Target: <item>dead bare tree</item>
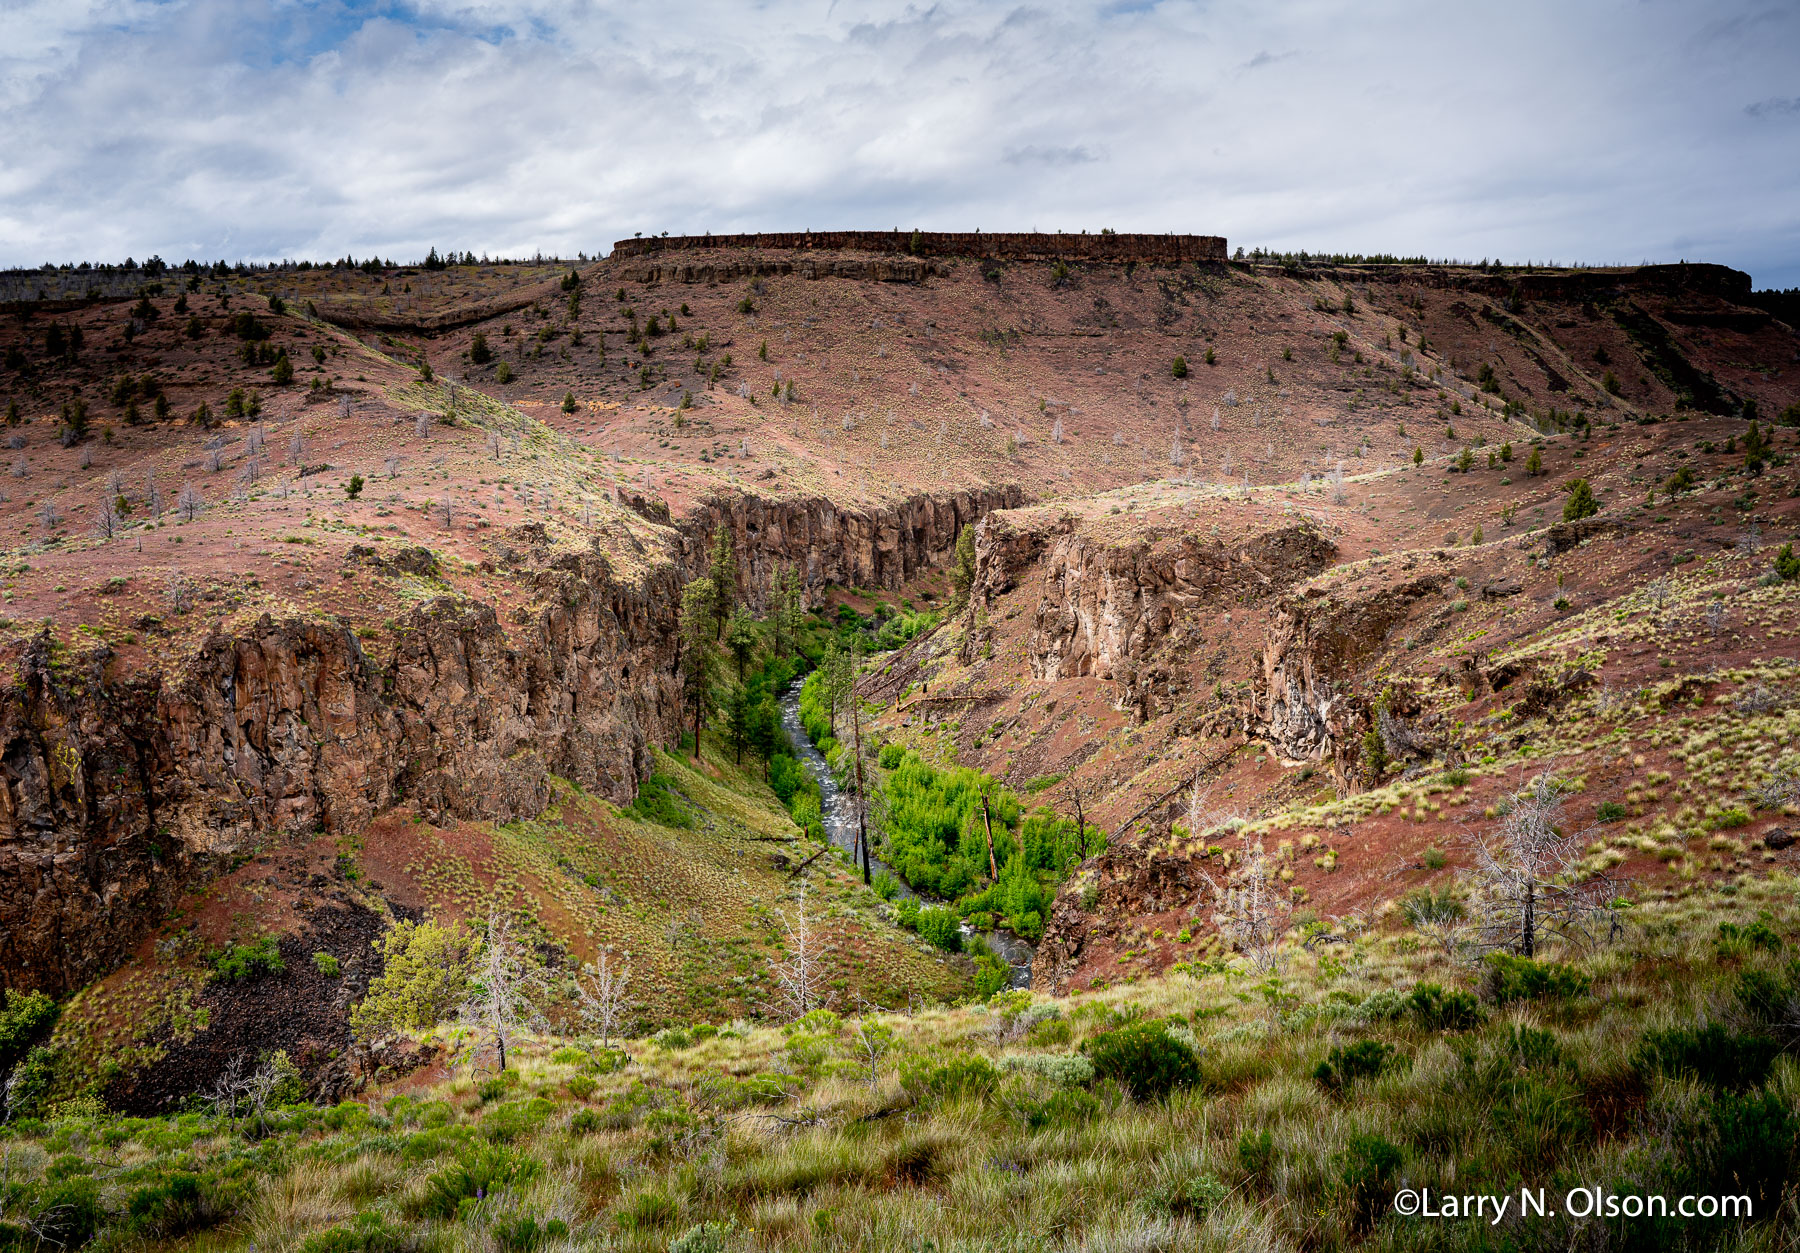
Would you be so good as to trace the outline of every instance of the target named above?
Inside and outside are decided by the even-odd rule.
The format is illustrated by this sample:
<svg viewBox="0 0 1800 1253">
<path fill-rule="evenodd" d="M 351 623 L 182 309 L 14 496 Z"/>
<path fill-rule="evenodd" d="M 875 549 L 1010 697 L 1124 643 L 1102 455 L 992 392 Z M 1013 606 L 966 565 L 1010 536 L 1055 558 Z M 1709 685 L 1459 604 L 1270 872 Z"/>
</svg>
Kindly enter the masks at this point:
<svg viewBox="0 0 1800 1253">
<path fill-rule="evenodd" d="M 600 1034 L 602 1047 L 609 1047 L 611 1035 L 619 1029 L 631 1005 L 628 994 L 632 970 L 630 952 L 623 953 L 622 959 L 615 962 L 612 946 L 603 946 L 599 953 L 597 962 L 585 965 L 574 981 L 580 1016 L 585 1024 Z"/>
<path fill-rule="evenodd" d="M 1333 504 L 1342 505 L 1348 502 L 1348 496 L 1343 465 L 1341 461 L 1328 476 L 1330 499 Z"/>
<path fill-rule="evenodd" d="M 518 1034 L 542 1022 L 538 1005 L 544 995 L 544 971 L 533 950 L 514 936 L 511 917 L 496 908 L 491 909 L 486 933 L 471 976 L 470 997 L 459 1009 L 459 1022 L 472 1033 L 470 1056 L 472 1069 L 486 1051 L 495 1051 L 500 1071 L 507 1069 L 507 1050 Z"/>
<path fill-rule="evenodd" d="M 807 908 L 807 886 L 802 878 L 797 906 L 792 916 L 781 910 L 785 936 L 785 957 L 771 962 L 771 973 L 775 979 L 778 997 L 790 1018 L 799 1018 L 814 1009 L 825 1008 L 831 998 L 818 940 L 814 933 L 813 919 Z"/>
<path fill-rule="evenodd" d="M 1546 937 L 1581 943 L 1592 941 L 1595 925 L 1607 914 L 1608 884 L 1602 877 L 1582 877 L 1580 850 L 1592 829 L 1565 831 L 1559 820 L 1568 785 L 1547 773 L 1502 802 L 1505 811 L 1498 827 L 1472 841 L 1476 861 L 1471 873 L 1474 944 L 1486 951 L 1509 950 L 1533 958 Z"/>
<path fill-rule="evenodd" d="M 171 611 L 177 614 L 185 614 L 192 608 L 195 597 L 194 584 L 182 573 L 178 571 L 171 575 L 165 589 L 165 601 Z"/>
<path fill-rule="evenodd" d="M 1260 840 L 1244 832 L 1240 837 L 1240 848 L 1230 879 L 1222 888 L 1208 877 L 1215 898 L 1214 924 L 1227 943 L 1245 956 L 1254 971 L 1265 974 L 1277 970 L 1281 963 L 1279 945 L 1294 907 L 1291 898 L 1283 890 Z"/>
<path fill-rule="evenodd" d="M 94 536 L 104 543 L 110 542 L 117 537 L 124 527 L 124 522 L 112 499 L 103 500 L 95 514 L 93 529 Z"/>
<path fill-rule="evenodd" d="M 200 492 L 190 484 L 184 484 L 179 494 L 176 507 L 178 515 L 185 521 L 193 522 L 205 508 L 205 502 Z"/>
</svg>

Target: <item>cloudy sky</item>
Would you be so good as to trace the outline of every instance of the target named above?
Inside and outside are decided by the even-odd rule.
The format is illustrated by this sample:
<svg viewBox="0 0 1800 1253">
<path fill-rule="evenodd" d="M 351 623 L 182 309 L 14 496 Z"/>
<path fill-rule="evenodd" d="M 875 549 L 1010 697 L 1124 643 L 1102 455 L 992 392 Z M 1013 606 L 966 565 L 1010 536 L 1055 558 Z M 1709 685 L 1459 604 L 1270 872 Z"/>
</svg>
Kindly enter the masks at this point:
<svg viewBox="0 0 1800 1253">
<path fill-rule="evenodd" d="M 1508 0 L 1504 3 L 1192 0 L 882 2 L 878 0 L 634 0 L 0 0 L 0 266 L 87 259 L 421 256 L 429 245 L 502 254 L 601 252 L 632 232 L 874 228 L 1190 231 L 1223 234 L 1235 245 L 1588 262 L 1706 259 L 1750 270 L 1759 286 L 1800 286 L 1800 4 L 1793 0 Z"/>
</svg>

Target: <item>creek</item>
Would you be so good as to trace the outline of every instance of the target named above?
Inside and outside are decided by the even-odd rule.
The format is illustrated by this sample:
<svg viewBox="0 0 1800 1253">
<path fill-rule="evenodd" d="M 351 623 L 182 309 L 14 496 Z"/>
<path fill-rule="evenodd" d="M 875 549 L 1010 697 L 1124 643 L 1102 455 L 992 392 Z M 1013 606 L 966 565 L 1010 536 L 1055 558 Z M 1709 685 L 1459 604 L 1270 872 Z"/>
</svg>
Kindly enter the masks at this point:
<svg viewBox="0 0 1800 1253">
<path fill-rule="evenodd" d="M 782 724 L 793 753 L 820 789 L 822 822 L 829 843 L 855 861 L 859 828 L 855 800 L 841 789 L 827 761 L 807 735 L 799 715 L 799 683 L 792 684 L 782 695 L 780 702 Z M 1011 987 L 1029 987 L 1034 946 L 1009 930 L 975 932 L 965 920 L 960 929 L 966 941 L 978 936 L 1008 963 L 1012 971 Z M 946 905 L 945 901 L 913 890 L 899 873 L 871 855 L 871 874 L 887 872 L 898 886 L 899 894 L 932 905 Z"/>
</svg>

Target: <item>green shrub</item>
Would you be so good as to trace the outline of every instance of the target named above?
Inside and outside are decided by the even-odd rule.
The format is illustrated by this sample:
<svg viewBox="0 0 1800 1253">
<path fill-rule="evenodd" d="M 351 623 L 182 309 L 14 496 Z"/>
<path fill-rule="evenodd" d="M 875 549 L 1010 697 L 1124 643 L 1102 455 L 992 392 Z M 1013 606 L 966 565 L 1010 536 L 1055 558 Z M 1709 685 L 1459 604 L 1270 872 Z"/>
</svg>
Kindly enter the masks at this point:
<svg viewBox="0 0 1800 1253">
<path fill-rule="evenodd" d="M 1408 1009 L 1416 1024 L 1425 1030 L 1438 1031 L 1463 1031 L 1479 1026 L 1484 1019 L 1483 1011 L 1474 996 L 1462 990 L 1447 990 L 1436 984 L 1418 984 L 1413 990 L 1408 1001 Z"/>
<path fill-rule="evenodd" d="M 1752 1094 L 1720 1093 L 1710 1103 L 1711 1138 L 1688 1149 L 1717 1191 L 1751 1196 L 1757 1216 L 1774 1212 L 1793 1177 L 1797 1152 L 1800 1148 L 1800 1121 L 1779 1094 L 1770 1091 Z"/>
<path fill-rule="evenodd" d="M 1391 1202 L 1393 1180 L 1403 1161 L 1401 1150 L 1382 1136 L 1369 1134 L 1351 1136 L 1339 1159 L 1342 1183 L 1350 1198 L 1356 1227 L 1365 1227 Z"/>
<path fill-rule="evenodd" d="M 326 952 L 321 951 L 313 953 L 312 960 L 315 969 L 322 975 L 332 978 L 338 977 L 340 970 L 340 963 L 336 957 Z"/>
<path fill-rule="evenodd" d="M 282 972 L 285 968 L 274 937 L 264 936 L 249 944 L 233 944 L 217 955 L 212 962 L 212 979 L 217 982 L 232 983 L 240 982 L 262 975 Z"/>
<path fill-rule="evenodd" d="M 883 769 L 892 770 L 899 766 L 905 755 L 905 750 L 901 745 L 890 743 L 881 746 L 878 756 L 879 764 Z"/>
<path fill-rule="evenodd" d="M 728 1253 L 736 1229 L 734 1222 L 721 1222 L 706 1222 L 693 1226 L 670 1243 L 667 1253 Z"/>
<path fill-rule="evenodd" d="M 961 920 L 955 912 L 947 907 L 918 908 L 913 924 L 919 935 L 935 946 L 949 952 L 960 952 L 963 948 L 960 927 Z"/>
<path fill-rule="evenodd" d="M 887 901 L 893 900 L 898 894 L 900 889 L 900 883 L 892 874 L 886 871 L 882 871 L 875 874 L 872 881 L 871 888 L 878 898 Z"/>
<path fill-rule="evenodd" d="M 301 1244 L 301 1253 L 395 1253 L 412 1245 L 413 1241 L 404 1229 L 389 1225 L 379 1213 L 364 1210 L 352 1222 L 314 1233 Z"/>
<path fill-rule="evenodd" d="M 1717 944 L 1722 956 L 1739 956 L 1755 948 L 1772 952 L 1779 951 L 1783 943 L 1781 938 L 1763 918 L 1742 926 L 1729 922 L 1719 923 Z"/>
<path fill-rule="evenodd" d="M 1486 978 L 1488 994 L 1498 1005 L 1523 1000 L 1568 998 L 1586 994 L 1591 980 L 1572 967 L 1557 963 L 1536 961 L 1530 958 L 1501 954 L 1491 954 L 1487 960 L 1488 968 Z"/>
<path fill-rule="evenodd" d="M 44 1112 L 46 1100 L 54 1089 L 61 1060 L 61 1053 L 49 1045 L 36 1045 L 29 1049 L 24 1058 L 14 1066 L 4 1091 L 4 1114 L 14 1119 L 38 1117 Z"/>
<path fill-rule="evenodd" d="M 489 1196 L 502 1189 L 523 1185 L 536 1177 L 542 1167 L 536 1161 L 513 1149 L 497 1144 L 469 1148 L 462 1153 L 455 1164 L 428 1177 L 422 1195 L 416 1203 L 419 1216 L 444 1219 L 455 1217 L 462 1203 L 479 1195 Z"/>
<path fill-rule="evenodd" d="M 1240 1167 L 1249 1175 L 1259 1178 L 1267 1176 L 1274 1163 L 1275 1154 L 1272 1133 L 1266 1129 L 1259 1131 L 1246 1130 L 1240 1134 L 1237 1146 L 1237 1154 Z"/>
<path fill-rule="evenodd" d="M 72 1249 L 88 1243 L 98 1230 L 104 1217 L 97 1180 L 86 1176 L 78 1176 L 57 1181 L 42 1189 L 31 1207 L 31 1226 L 36 1240 L 30 1247 Z M 26 1241 L 20 1240 L 21 1247 L 28 1247 Z"/>
<path fill-rule="evenodd" d="M 54 1024 L 59 1013 L 55 1002 L 41 991 L 24 992 L 10 988 L 4 993 L 4 1008 L 0 1010 L 0 1082 Z"/>
<path fill-rule="evenodd" d="M 983 1056 L 955 1054 L 942 1061 L 929 1057 L 910 1058 L 901 1066 L 901 1082 L 904 1089 L 920 1103 L 949 1101 L 967 1097 L 984 1098 L 992 1092 L 998 1080 L 999 1071 Z"/>
<path fill-rule="evenodd" d="M 1164 1214 L 1203 1221 L 1208 1213 L 1228 1197 L 1231 1190 L 1214 1175 L 1202 1173 L 1171 1177 L 1166 1177 L 1158 1181 L 1142 1199 L 1141 1207 L 1153 1214 Z"/>
<path fill-rule="evenodd" d="M 515 1069 L 510 1068 L 482 1082 L 477 1089 L 477 1095 L 482 1102 L 498 1101 L 521 1084 L 520 1073 Z"/>
<path fill-rule="evenodd" d="M 1169 1034 L 1167 1024 L 1159 1019 L 1128 1023 L 1088 1038 L 1081 1050 L 1093 1063 L 1097 1077 L 1118 1082 L 1139 1100 L 1160 1100 L 1174 1090 L 1199 1085 L 1202 1077 L 1197 1057 L 1187 1043 Z"/>
<path fill-rule="evenodd" d="M 1013 1054 L 1000 1058 L 1001 1068 L 1008 1072 L 1035 1076 L 1064 1086 L 1082 1086 L 1091 1082 L 1097 1073 L 1093 1062 L 1085 1056 L 1065 1054 Z"/>
<path fill-rule="evenodd" d="M 1739 1034 L 1716 1022 L 1700 1028 L 1677 1028 L 1646 1033 L 1633 1056 L 1633 1065 L 1642 1072 L 1693 1078 L 1715 1088 L 1740 1091 L 1760 1085 L 1767 1077 L 1781 1046 L 1774 1038 L 1758 1034 Z"/>
<path fill-rule="evenodd" d="M 546 1240 L 562 1240 L 569 1234 L 567 1224 L 558 1218 L 540 1225 L 532 1214 L 497 1218 L 489 1229 L 495 1244 L 507 1253 L 530 1253 Z"/>
<path fill-rule="evenodd" d="M 1612 801 L 1600 802 L 1597 808 L 1597 820 L 1601 822 L 1611 822 L 1620 820 L 1628 816 L 1628 809 L 1624 804 Z"/>
<path fill-rule="evenodd" d="M 490 1141 L 496 1143 L 512 1143 L 533 1133 L 545 1123 L 554 1109 L 554 1104 L 546 1097 L 536 1097 L 526 1100 L 513 1100 L 497 1106 L 484 1116 L 480 1125 L 481 1134 Z"/>
<path fill-rule="evenodd" d="M 1060 1088 L 1043 1097 L 1026 1094 L 1015 1095 L 1008 1100 L 1008 1106 L 1030 1132 L 1052 1129 L 1080 1126 L 1097 1116 L 1101 1107 L 1099 1099 L 1092 1093 L 1081 1088 Z"/>
<path fill-rule="evenodd" d="M 376 943 L 382 957 L 381 974 L 371 981 L 367 995 L 351 1011 L 351 1024 L 359 1037 L 367 1038 L 389 1032 L 430 1028 L 452 1012 L 467 996 L 471 957 L 469 939 L 459 926 L 405 920 L 386 931 Z"/>
<path fill-rule="evenodd" d="M 1359 1079 L 1377 1077 L 1388 1067 L 1395 1051 L 1391 1045 L 1373 1040 L 1362 1040 L 1345 1047 L 1333 1047 L 1324 1061 L 1315 1068 L 1313 1078 L 1330 1091 L 1340 1091 Z"/>
</svg>

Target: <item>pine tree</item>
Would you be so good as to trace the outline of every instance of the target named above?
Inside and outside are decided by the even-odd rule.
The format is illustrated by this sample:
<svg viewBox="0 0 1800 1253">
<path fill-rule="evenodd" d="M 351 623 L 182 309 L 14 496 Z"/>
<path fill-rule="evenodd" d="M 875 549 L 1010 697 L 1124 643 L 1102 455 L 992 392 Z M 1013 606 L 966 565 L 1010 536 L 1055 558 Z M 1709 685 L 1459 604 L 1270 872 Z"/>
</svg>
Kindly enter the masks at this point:
<svg viewBox="0 0 1800 1253">
<path fill-rule="evenodd" d="M 1563 511 L 1564 521 L 1572 521 L 1598 514 L 1599 507 L 1587 478 L 1578 478 L 1571 481 L 1567 489 L 1567 497 Z"/>
<path fill-rule="evenodd" d="M 975 574 L 974 526 L 966 523 L 959 533 L 955 545 L 955 564 L 950 572 L 953 592 L 953 607 L 959 608 L 966 604 L 971 590 Z"/>
<path fill-rule="evenodd" d="M 712 579 L 703 575 L 689 581 L 683 589 L 680 631 L 683 654 L 681 661 L 683 701 L 693 714 L 696 760 L 700 752 L 700 740 L 709 706 L 712 700 L 712 686 L 716 663 L 716 637 L 713 624 L 713 617 L 716 600 Z"/>
<path fill-rule="evenodd" d="M 737 566 L 732 538 L 727 528 L 722 525 L 715 530 L 712 541 L 708 575 L 714 599 L 711 612 L 715 642 L 723 639 L 726 626 L 737 604 Z"/>
</svg>

